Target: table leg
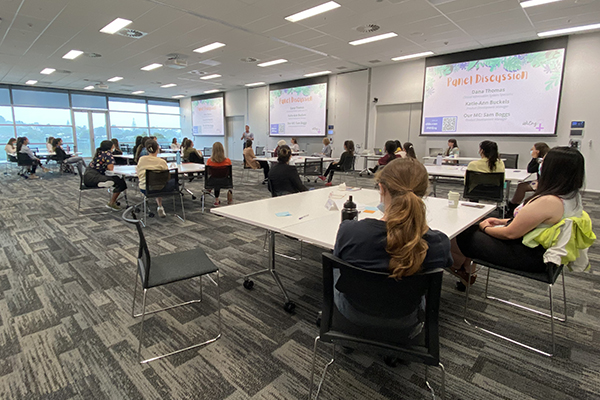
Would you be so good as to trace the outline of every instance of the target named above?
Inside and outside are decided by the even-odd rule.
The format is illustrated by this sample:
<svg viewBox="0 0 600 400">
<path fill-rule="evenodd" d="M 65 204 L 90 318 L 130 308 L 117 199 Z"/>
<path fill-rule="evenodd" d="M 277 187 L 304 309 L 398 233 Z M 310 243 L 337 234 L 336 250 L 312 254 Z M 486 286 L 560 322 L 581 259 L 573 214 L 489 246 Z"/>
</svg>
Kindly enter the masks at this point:
<svg viewBox="0 0 600 400">
<path fill-rule="evenodd" d="M 437 181 L 439 177 L 435 176 L 434 175 L 432 180 L 433 192 L 433 197 L 437 197 Z"/>
</svg>

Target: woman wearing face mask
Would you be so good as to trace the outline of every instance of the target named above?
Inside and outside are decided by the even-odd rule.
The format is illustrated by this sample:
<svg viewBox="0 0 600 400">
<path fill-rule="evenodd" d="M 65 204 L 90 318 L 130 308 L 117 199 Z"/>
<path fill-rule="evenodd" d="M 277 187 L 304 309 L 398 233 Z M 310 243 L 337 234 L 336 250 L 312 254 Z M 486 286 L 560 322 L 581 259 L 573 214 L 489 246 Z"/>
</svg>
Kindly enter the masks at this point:
<svg viewBox="0 0 600 400">
<path fill-rule="evenodd" d="M 527 172 L 531 174 L 536 174 L 536 180 L 529 182 L 522 182 L 518 184 L 512 199 L 508 203 L 508 207 L 507 214 L 510 219 L 514 210 L 524 199 L 527 192 L 535 191 L 540 174 L 542 161 L 550 149 L 546 143 L 542 142 L 539 142 L 534 144 L 530 151 L 530 152 L 532 158 L 527 167 Z"/>
<path fill-rule="evenodd" d="M 429 181 L 426 168 L 414 158 L 392 160 L 374 176 L 378 184 L 382 203 L 378 206 L 384 214 L 381 219 L 346 220 L 340 224 L 334 250 L 334 255 L 357 267 L 370 270 L 388 272 L 391 278 L 398 279 L 436 268 L 446 268 L 452 265 L 449 239 L 444 233 L 430 229 L 427 224 L 426 215 L 426 208 L 422 198 L 426 193 Z M 387 327 L 390 323 L 383 313 L 380 318 L 364 314 L 351 305 L 353 299 L 349 299 L 343 294 L 334 289 L 334 301 L 341 314 L 353 324 L 366 328 Z M 417 315 L 419 310 L 415 310 L 407 318 L 402 334 L 409 339 L 420 332 L 421 325 Z M 334 273 L 334 282 L 340 277 Z"/>
</svg>

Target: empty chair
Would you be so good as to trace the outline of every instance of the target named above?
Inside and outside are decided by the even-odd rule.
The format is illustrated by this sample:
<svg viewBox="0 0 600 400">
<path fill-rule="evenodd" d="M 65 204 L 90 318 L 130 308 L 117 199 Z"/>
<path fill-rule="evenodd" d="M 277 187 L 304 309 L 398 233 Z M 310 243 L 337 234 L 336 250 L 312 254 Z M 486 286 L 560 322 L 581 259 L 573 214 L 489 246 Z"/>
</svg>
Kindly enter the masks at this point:
<svg viewBox="0 0 600 400">
<path fill-rule="evenodd" d="M 310 181 L 309 177 L 318 177 L 323 175 L 323 162 L 322 158 L 316 158 L 308 159 L 310 158 L 305 158 L 301 174 L 309 183 Z"/>
<path fill-rule="evenodd" d="M 500 204 L 504 202 L 504 188 L 505 176 L 504 172 L 492 173 L 485 173 L 466 170 L 466 173 L 463 198 L 477 202 L 481 200 L 491 201 Z M 503 209 L 503 217 L 504 215 L 504 207 Z"/>
<path fill-rule="evenodd" d="M 518 159 L 519 155 L 517 154 L 511 154 L 501 153 L 500 152 L 499 157 L 504 162 L 505 168 L 514 169 L 518 169 Z"/>
<path fill-rule="evenodd" d="M 212 154 L 212 147 L 204 147 L 203 150 L 203 157 L 206 158 L 210 158 Z"/>
<path fill-rule="evenodd" d="M 256 154 L 257 156 L 261 156 L 265 154 L 265 147 L 263 146 L 256 146 Z"/>
</svg>

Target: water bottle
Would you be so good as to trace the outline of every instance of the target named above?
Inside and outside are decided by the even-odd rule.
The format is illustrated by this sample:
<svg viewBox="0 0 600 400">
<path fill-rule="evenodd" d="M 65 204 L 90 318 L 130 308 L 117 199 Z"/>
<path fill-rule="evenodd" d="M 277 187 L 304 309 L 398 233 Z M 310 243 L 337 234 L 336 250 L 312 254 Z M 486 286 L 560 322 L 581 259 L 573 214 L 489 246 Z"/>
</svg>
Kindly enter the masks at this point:
<svg viewBox="0 0 600 400">
<path fill-rule="evenodd" d="M 344 208 L 343 208 L 341 213 L 342 219 L 342 221 L 347 220 L 358 220 L 358 212 L 356 208 L 356 204 L 353 201 L 352 196 L 349 196 L 349 200 L 344 203 Z"/>
<path fill-rule="evenodd" d="M 438 154 L 436 158 L 436 165 L 440 165 L 441 167 L 442 163 L 442 155 L 440 154 Z"/>
<path fill-rule="evenodd" d="M 181 152 L 177 152 L 176 155 L 176 161 L 177 165 L 180 165 L 181 163 Z"/>
</svg>

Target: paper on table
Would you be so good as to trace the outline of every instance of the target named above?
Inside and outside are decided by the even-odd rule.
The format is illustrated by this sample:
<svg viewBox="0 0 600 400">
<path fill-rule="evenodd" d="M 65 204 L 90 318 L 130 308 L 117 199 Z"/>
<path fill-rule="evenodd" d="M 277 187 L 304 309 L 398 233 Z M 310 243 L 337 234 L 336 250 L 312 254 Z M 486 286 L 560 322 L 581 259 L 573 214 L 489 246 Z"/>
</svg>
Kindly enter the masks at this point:
<svg viewBox="0 0 600 400">
<path fill-rule="evenodd" d="M 279 212 L 275 214 L 276 216 L 281 217 L 291 216 L 292 214 L 290 212 L 284 211 L 286 212 Z"/>
</svg>

